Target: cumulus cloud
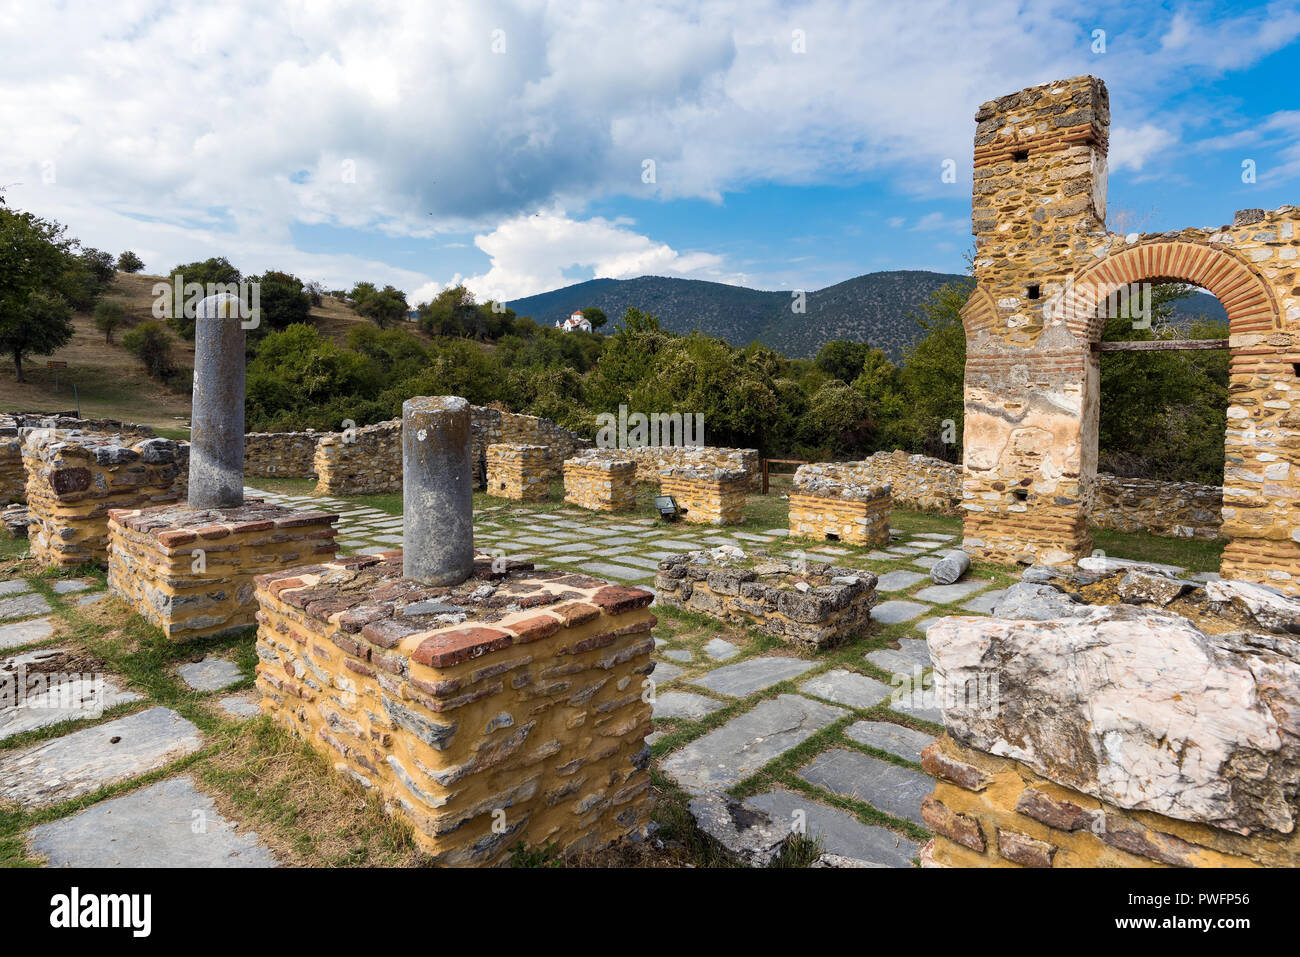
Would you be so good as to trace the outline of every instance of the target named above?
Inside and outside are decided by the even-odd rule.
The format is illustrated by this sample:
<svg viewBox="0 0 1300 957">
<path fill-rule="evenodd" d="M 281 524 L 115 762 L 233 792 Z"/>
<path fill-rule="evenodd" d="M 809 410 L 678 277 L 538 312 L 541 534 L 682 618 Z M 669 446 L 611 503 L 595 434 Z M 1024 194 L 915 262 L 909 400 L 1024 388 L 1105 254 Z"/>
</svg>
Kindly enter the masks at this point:
<svg viewBox="0 0 1300 957">
<path fill-rule="evenodd" d="M 1147 162 L 1175 144 L 1178 138 L 1170 131 L 1147 122 L 1136 128 L 1118 126 L 1112 127 L 1109 144 L 1108 159 L 1109 168 L 1113 170 L 1125 169 L 1141 170 Z"/>
</svg>

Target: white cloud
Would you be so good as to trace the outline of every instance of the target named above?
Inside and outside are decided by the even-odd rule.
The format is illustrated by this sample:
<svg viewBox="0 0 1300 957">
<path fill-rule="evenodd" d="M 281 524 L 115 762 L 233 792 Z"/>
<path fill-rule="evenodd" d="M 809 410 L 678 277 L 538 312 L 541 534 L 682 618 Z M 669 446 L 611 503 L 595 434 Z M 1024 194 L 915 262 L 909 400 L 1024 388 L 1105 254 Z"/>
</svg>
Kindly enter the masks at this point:
<svg viewBox="0 0 1300 957">
<path fill-rule="evenodd" d="M 1146 162 L 1168 149 L 1177 142 L 1177 137 L 1169 131 L 1150 123 L 1146 123 L 1136 128 L 1117 126 L 1112 128 L 1109 141 L 1108 164 L 1111 170 L 1127 169 L 1141 170 Z"/>
<path fill-rule="evenodd" d="M 485 274 L 454 279 L 465 284 L 481 300 L 507 301 L 574 283 L 565 273 L 575 267 L 590 271 L 590 278 L 630 278 L 643 275 L 665 275 L 744 285 L 748 277 L 727 270 L 722 256 L 706 253 L 681 252 L 630 229 L 626 222 L 594 218 L 583 221 L 573 220 L 557 209 L 511 218 L 489 233 L 475 236 L 474 244 L 490 257 L 491 267 Z M 442 287 L 435 283 L 416 290 L 412 302 L 427 301 Z"/>
</svg>

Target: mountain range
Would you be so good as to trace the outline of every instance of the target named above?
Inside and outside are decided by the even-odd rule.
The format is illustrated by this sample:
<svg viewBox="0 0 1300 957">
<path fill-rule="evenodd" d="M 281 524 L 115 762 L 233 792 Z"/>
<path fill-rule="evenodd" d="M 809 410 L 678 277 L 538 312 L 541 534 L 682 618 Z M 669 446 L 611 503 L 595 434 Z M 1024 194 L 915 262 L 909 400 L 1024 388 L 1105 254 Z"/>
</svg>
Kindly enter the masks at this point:
<svg viewBox="0 0 1300 957">
<path fill-rule="evenodd" d="M 837 339 L 867 342 L 883 350 L 895 363 L 902 360 L 905 348 L 918 341 L 923 331 L 915 319 L 920 305 L 931 293 L 950 282 L 971 282 L 968 276 L 917 270 L 871 272 L 806 294 L 803 313 L 794 312 L 792 291 L 767 291 L 707 281 L 655 276 L 645 276 L 627 280 L 595 279 L 509 302 L 517 314 L 549 326 L 583 308 L 598 307 L 607 314 L 612 327 L 630 306 L 659 317 L 662 328 L 681 333 L 698 330 L 741 347 L 755 340 L 791 358 L 814 357 L 824 343 Z M 1224 309 L 1211 294 L 1198 293 L 1178 303 L 1177 320 L 1200 316 L 1225 319 Z"/>
</svg>

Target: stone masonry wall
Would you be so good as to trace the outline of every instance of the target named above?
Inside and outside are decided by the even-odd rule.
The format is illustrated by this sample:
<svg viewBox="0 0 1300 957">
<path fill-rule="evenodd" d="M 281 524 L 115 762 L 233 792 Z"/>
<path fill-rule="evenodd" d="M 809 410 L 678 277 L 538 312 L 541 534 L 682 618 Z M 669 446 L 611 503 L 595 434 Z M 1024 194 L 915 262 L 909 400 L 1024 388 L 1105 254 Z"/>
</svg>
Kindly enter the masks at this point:
<svg viewBox="0 0 1300 957">
<path fill-rule="evenodd" d="M 175 502 L 185 497 L 188 468 L 189 444 L 158 438 L 132 441 L 129 437 L 71 431 L 39 430 L 28 433 L 22 449 L 30 514 L 29 538 L 32 556 L 42 565 L 74 566 L 86 562 L 106 563 L 108 558 L 108 520 L 111 509 L 145 507 Z"/>
<path fill-rule="evenodd" d="M 412 822 L 416 841 L 442 865 L 505 865 L 518 842 L 573 853 L 644 834 L 649 821 L 649 749 L 643 741 L 651 728 L 651 706 L 641 699 L 653 664 L 651 593 L 557 571 L 537 572 L 516 563 L 506 575 L 493 575 L 488 557 L 477 558 L 475 576 L 459 587 L 432 589 L 401 579 L 401 552 L 388 552 L 262 576 L 257 581 L 259 613 L 257 684 L 265 711 L 325 755 L 335 767 L 381 795 L 388 810 Z"/>
<path fill-rule="evenodd" d="M 401 418 L 356 429 L 346 433 L 330 433 L 320 438 L 316 446 L 313 469 L 317 477 L 316 495 L 351 495 L 391 493 L 401 491 L 402 484 Z"/>
<path fill-rule="evenodd" d="M 472 456 L 476 463 L 485 456 L 487 447 L 494 444 L 513 444 L 547 446 L 552 450 L 548 467 L 552 476 L 559 477 L 563 461 L 583 449 L 592 447 L 591 441 L 559 426 L 547 419 L 482 407 L 471 407 L 472 425 Z"/>
<path fill-rule="evenodd" d="M 1090 522 L 1096 527 L 1128 532 L 1144 531 L 1158 536 L 1206 539 L 1214 539 L 1220 535 L 1223 492 L 1222 487 L 1180 482 L 1166 482 L 1098 473 L 1093 489 L 1093 497 L 1088 510 Z"/>
<path fill-rule="evenodd" d="M 1035 867 L 1300 865 L 1300 724 L 1300 641 L 1285 635 L 1206 634 L 1182 616 L 1129 606 L 1079 607 L 1075 616 L 1042 621 L 949 617 L 934 623 L 926 635 L 934 664 L 934 703 L 942 708 L 947 735 L 925 750 L 922 766 L 937 780 L 935 791 L 923 802 L 922 819 L 938 835 L 922 857 L 924 863 L 952 866 L 1031 866 Z"/>
<path fill-rule="evenodd" d="M 691 523 L 717 525 L 742 524 L 744 519 L 745 497 L 750 486 L 749 478 L 743 471 L 701 467 L 678 466 L 665 469 L 660 474 L 660 491 L 662 495 L 672 496 L 683 511 L 682 519 Z"/>
<path fill-rule="evenodd" d="M 589 451 L 564 461 L 564 501 L 582 508 L 600 511 L 628 510 L 635 506 L 636 494 L 636 464 L 614 452 Z"/>
<path fill-rule="evenodd" d="M 848 463 L 831 463 L 845 468 L 843 481 L 868 486 L 890 486 L 895 506 L 911 510 L 947 515 L 959 515 L 962 496 L 961 465 L 925 456 L 896 450 L 891 452 L 879 451 L 861 461 Z M 802 465 L 795 476 L 808 467 Z"/>
<path fill-rule="evenodd" d="M 301 432 L 269 433 L 246 433 L 245 438 L 244 461 L 244 473 L 246 477 L 307 478 L 315 476 L 315 454 L 318 441 L 331 433 L 310 430 Z"/>
<path fill-rule="evenodd" d="M 105 419 L 80 419 L 73 413 L 0 413 L 0 502 L 25 502 L 26 488 L 26 477 L 22 464 L 22 444 L 26 429 L 41 428 L 110 433 L 138 439 L 152 438 L 155 434 L 151 427 Z"/>
<path fill-rule="evenodd" d="M 544 446 L 498 443 L 489 445 L 486 450 L 486 490 L 488 495 L 521 501 L 540 501 L 548 497 L 550 477 L 552 473 L 550 448 Z"/>
<path fill-rule="evenodd" d="M 254 577 L 335 557 L 335 514 L 268 504 L 259 500 L 247 500 L 242 506 L 222 509 L 193 509 L 183 504 L 144 509 L 110 511 L 108 587 L 173 640 L 224 634 L 253 626 L 255 622 Z"/>
<path fill-rule="evenodd" d="M 637 463 L 637 482 L 655 482 L 664 469 L 678 467 L 701 468 L 715 468 L 729 470 L 739 470 L 745 473 L 748 489 L 752 492 L 761 492 L 761 459 L 757 450 L 704 446 L 648 446 L 610 450 Z"/>
</svg>

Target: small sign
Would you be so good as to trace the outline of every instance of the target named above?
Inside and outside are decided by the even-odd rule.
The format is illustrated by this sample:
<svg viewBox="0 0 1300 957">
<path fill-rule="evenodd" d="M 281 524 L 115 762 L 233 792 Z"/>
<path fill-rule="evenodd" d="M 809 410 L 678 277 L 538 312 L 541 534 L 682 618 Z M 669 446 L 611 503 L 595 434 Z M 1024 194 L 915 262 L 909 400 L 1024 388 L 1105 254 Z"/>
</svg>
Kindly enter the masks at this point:
<svg viewBox="0 0 1300 957">
<path fill-rule="evenodd" d="M 47 362 L 47 368 L 52 369 L 67 369 L 67 361 L 57 361 L 51 360 Z"/>
</svg>

